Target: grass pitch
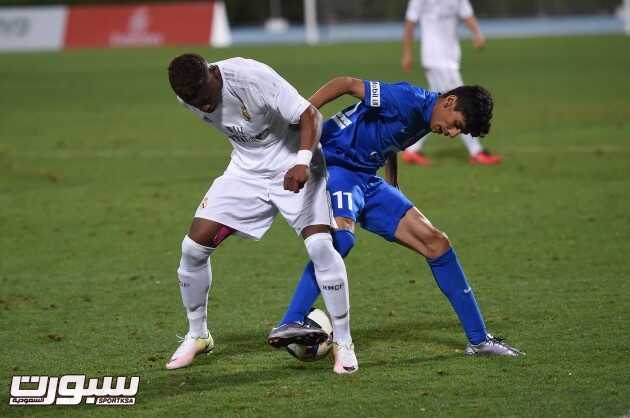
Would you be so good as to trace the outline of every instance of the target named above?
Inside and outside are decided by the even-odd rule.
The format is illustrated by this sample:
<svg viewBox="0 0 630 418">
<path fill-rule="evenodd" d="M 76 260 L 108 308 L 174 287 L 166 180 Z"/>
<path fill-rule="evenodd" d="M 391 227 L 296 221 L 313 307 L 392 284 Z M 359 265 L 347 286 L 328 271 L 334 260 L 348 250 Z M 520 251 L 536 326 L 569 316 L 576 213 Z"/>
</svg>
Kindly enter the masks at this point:
<svg viewBox="0 0 630 418">
<path fill-rule="evenodd" d="M 191 368 L 168 373 L 163 365 L 177 345 L 175 334 L 186 330 L 175 273 L 180 243 L 196 207 L 214 176 L 219 176 L 229 159 L 229 143 L 176 103 L 168 85 L 165 68 L 170 58 L 186 49 L 128 50 L 0 55 L 0 333 L 2 345 L 0 416 L 186 416 L 553 417 L 619 417 L 630 412 L 630 281 L 630 213 L 630 70 L 629 37 L 604 36 L 521 40 L 492 40 L 481 54 L 464 47 L 465 81 L 486 85 L 496 96 L 495 124 L 486 145 L 506 158 L 501 167 L 468 167 L 465 149 L 458 140 L 433 137 L 426 150 L 435 163 L 428 169 L 401 167 L 401 188 L 434 223 L 449 234 L 473 286 L 490 330 L 528 353 L 526 358 L 464 358 L 462 351 L 466 341 L 452 310 L 437 288 L 424 261 L 412 253 L 359 230 L 358 244 L 347 260 L 350 282 L 353 333 L 361 368 L 355 376 L 334 376 L 327 360 L 305 365 L 265 345 L 266 333 L 281 316 L 307 257 L 302 243 L 280 218 L 260 244 L 231 238 L 213 256 L 214 281 L 210 304 L 210 327 L 218 345 L 214 354 L 199 359 Z M 260 59 L 276 68 L 306 96 L 331 77 L 344 74 L 391 81 L 406 79 L 424 85 L 419 69 L 410 77 L 399 72 L 399 44 L 375 44 L 195 50 L 212 60 L 238 55 Z M 61 375 L 74 373 L 96 376 L 141 376 L 136 406 L 131 407 L 8 407 L 11 375 Z M 349 102 L 342 101 L 323 109 L 328 116 Z"/>
</svg>

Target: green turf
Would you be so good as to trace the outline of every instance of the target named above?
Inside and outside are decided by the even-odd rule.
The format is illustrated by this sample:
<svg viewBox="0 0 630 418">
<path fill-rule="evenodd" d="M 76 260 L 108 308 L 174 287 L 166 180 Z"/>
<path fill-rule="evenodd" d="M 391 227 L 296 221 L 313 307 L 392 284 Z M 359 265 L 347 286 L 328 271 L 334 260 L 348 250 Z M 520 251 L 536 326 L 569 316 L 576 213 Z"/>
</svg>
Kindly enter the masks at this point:
<svg viewBox="0 0 630 418">
<path fill-rule="evenodd" d="M 185 320 L 175 276 L 180 244 L 195 208 L 213 178 L 221 173 L 229 158 L 229 143 L 178 105 L 167 84 L 165 65 L 180 49 L 128 50 L 0 55 L 0 332 L 3 365 L 0 369 L 0 416 L 173 416 L 560 417 L 618 417 L 630 412 L 630 281 L 630 213 L 630 37 L 588 37 L 491 41 L 485 51 L 477 54 L 465 45 L 465 80 L 486 85 L 496 96 L 495 124 L 486 145 L 506 158 L 502 167 L 469 167 L 461 142 L 435 137 L 425 151 L 435 160 L 431 169 L 401 167 L 401 188 L 435 224 L 449 234 L 473 285 L 490 329 L 529 353 L 523 359 L 464 359 L 464 334 L 421 257 L 364 232 L 358 232 L 358 244 L 346 261 L 351 283 L 352 327 L 361 369 L 355 376 L 335 376 L 328 361 L 305 365 L 265 345 L 267 331 L 282 314 L 306 258 L 303 246 L 281 218 L 261 243 L 230 238 L 213 257 L 214 282 L 210 306 L 210 324 L 218 345 L 215 354 L 200 359 L 189 369 L 167 372 L 163 364 L 177 345 L 175 333 L 185 333 Z M 213 60 L 240 54 L 272 64 L 306 96 L 330 77 L 346 74 L 393 81 L 407 77 L 398 69 L 400 46 L 393 43 L 309 47 L 299 46 L 197 50 Z M 8 407 L 10 376 L 71 374 L 141 376 L 137 405 L 131 408 L 69 407 Z M 328 116 L 346 101 L 324 108 Z M 418 70 L 410 80 L 425 83 Z"/>
</svg>

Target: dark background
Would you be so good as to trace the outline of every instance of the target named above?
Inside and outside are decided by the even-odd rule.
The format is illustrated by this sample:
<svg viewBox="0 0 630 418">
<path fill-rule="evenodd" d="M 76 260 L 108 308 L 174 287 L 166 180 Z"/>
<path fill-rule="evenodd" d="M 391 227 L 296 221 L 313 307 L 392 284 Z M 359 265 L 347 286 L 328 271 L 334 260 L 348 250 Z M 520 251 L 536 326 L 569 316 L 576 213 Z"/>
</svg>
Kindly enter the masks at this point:
<svg viewBox="0 0 630 418">
<path fill-rule="evenodd" d="M 612 14 L 622 0 L 514 0 L 471 0 L 478 17 L 534 17 L 591 14 Z M 376 0 L 318 0 L 318 18 L 321 23 L 327 23 L 357 21 L 402 21 L 408 0 L 390 0 L 386 1 Z M 231 25 L 251 25 L 262 24 L 271 14 L 271 9 L 280 10 L 280 15 L 293 23 L 300 23 L 303 19 L 303 2 L 299 0 L 264 0 L 260 1 L 244 0 L 226 0 L 226 5 Z M 115 0 L 111 1 L 93 0 L 0 0 L 0 6 L 7 5 L 95 4 L 110 4 L 139 3 L 137 0 Z M 140 3 L 159 3 L 160 1 L 144 0 Z M 169 0 L 170 3 L 178 0 Z"/>
</svg>

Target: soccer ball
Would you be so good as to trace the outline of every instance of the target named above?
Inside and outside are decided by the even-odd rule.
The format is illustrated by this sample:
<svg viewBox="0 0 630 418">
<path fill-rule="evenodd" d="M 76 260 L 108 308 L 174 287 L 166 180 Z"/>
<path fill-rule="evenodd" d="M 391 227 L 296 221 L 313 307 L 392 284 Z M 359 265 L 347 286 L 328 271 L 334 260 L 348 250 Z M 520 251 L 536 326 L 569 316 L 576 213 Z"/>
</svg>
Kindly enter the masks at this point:
<svg viewBox="0 0 630 418">
<path fill-rule="evenodd" d="M 323 329 L 328 335 L 328 339 L 319 345 L 308 346 L 294 343 L 287 346 L 286 349 L 292 356 L 301 361 L 310 362 L 321 359 L 327 356 L 332 349 L 333 343 L 332 324 L 327 314 L 323 311 L 319 309 L 312 309 L 306 317 L 304 322 L 312 327 Z"/>
</svg>

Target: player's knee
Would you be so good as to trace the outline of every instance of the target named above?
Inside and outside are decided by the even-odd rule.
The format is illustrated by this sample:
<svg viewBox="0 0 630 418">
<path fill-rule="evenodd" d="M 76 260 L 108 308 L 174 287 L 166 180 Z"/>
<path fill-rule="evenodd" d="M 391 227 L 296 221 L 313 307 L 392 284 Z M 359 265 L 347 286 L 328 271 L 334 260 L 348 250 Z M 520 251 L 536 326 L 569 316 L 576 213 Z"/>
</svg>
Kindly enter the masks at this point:
<svg viewBox="0 0 630 418">
<path fill-rule="evenodd" d="M 425 256 L 431 259 L 436 258 L 440 256 L 446 252 L 450 247 L 450 241 L 445 233 L 433 227 L 430 232 L 425 238 L 426 252 Z"/>
<path fill-rule="evenodd" d="M 334 247 L 341 256 L 345 258 L 349 253 L 355 244 L 356 240 L 355 235 L 351 231 L 347 230 L 337 230 L 333 232 L 333 243 Z"/>
<path fill-rule="evenodd" d="M 333 245 L 333 241 L 331 235 L 327 233 L 319 233 L 308 236 L 304 242 L 310 259 L 312 260 L 316 270 L 328 269 L 342 259 L 339 254 L 335 249 Z"/>
<path fill-rule="evenodd" d="M 183 239 L 181 246 L 182 255 L 180 263 L 180 268 L 190 268 L 195 269 L 200 268 L 206 264 L 208 259 L 214 248 L 205 246 L 198 243 L 193 240 L 187 235 Z"/>
</svg>

